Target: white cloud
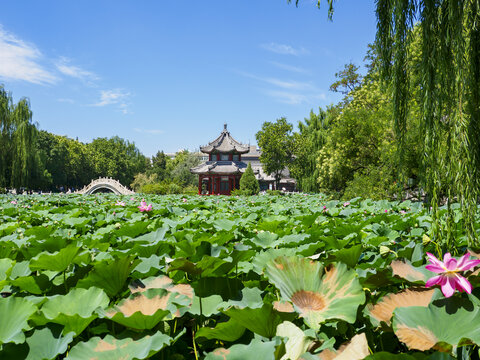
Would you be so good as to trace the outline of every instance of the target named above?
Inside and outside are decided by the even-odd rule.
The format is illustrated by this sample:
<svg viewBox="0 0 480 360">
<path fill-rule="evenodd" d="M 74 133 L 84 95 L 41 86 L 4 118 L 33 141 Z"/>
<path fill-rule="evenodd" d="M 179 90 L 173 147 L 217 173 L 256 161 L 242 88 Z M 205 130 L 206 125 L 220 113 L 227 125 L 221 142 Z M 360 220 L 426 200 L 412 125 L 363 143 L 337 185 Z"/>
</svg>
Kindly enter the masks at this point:
<svg viewBox="0 0 480 360">
<path fill-rule="evenodd" d="M 7 80 L 20 80 L 38 84 L 54 84 L 58 79 L 55 75 L 46 69 L 39 63 L 43 57 L 41 53 L 35 45 L 25 42 L 14 35 L 5 31 L 0 24 L 0 78 Z"/>
<path fill-rule="evenodd" d="M 114 89 L 110 90 L 102 90 L 100 94 L 100 100 L 96 103 L 92 105 L 100 107 L 113 104 L 120 104 L 121 107 L 126 107 L 126 105 L 124 101 L 125 100 L 130 96 L 130 93 L 123 91 L 125 90 L 119 89 Z"/>
<path fill-rule="evenodd" d="M 268 77 L 263 77 L 259 76 L 246 72 L 237 72 L 243 76 L 254 79 L 258 81 L 266 83 L 282 88 L 286 89 L 309 90 L 315 90 L 315 86 L 312 83 L 292 80 L 284 80 L 276 78 Z"/>
<path fill-rule="evenodd" d="M 304 54 L 308 54 L 308 50 L 302 47 L 303 48 L 295 48 L 289 45 L 270 42 L 272 43 L 264 44 L 259 45 L 264 49 L 278 54 L 290 55 L 299 56 Z"/>
<path fill-rule="evenodd" d="M 56 100 L 59 102 L 68 103 L 73 104 L 75 101 L 73 99 L 67 98 L 60 98 Z"/>
<path fill-rule="evenodd" d="M 83 81 L 89 82 L 99 80 L 99 77 L 94 73 L 83 69 L 77 66 L 70 64 L 71 60 L 65 57 L 61 57 L 55 64 L 57 68 L 62 74 L 79 79 Z"/>
<path fill-rule="evenodd" d="M 288 104 L 295 105 L 306 103 L 307 104 L 315 103 L 321 100 L 326 100 L 326 95 L 323 93 L 305 93 L 293 92 L 277 90 L 266 90 L 265 94 L 275 99 L 276 101 Z"/>
<path fill-rule="evenodd" d="M 280 63 L 273 61 L 268 62 L 278 68 L 292 72 L 305 74 L 309 73 L 308 71 L 300 67 L 298 67 L 286 64 Z"/>
<path fill-rule="evenodd" d="M 150 129 L 134 128 L 134 131 L 140 133 L 150 134 L 152 135 L 163 134 L 164 132 L 163 130 L 157 129 Z"/>
</svg>

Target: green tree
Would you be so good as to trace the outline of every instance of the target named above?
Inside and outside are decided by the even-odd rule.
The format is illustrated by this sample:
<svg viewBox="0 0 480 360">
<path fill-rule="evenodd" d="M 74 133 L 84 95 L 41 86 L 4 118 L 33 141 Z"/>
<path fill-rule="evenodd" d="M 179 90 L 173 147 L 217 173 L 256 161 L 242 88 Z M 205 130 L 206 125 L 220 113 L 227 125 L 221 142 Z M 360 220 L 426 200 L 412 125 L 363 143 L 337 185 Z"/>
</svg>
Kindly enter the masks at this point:
<svg viewBox="0 0 480 360">
<path fill-rule="evenodd" d="M 174 159 L 170 162 L 168 162 L 167 171 L 170 175 L 171 180 L 179 185 L 183 187 L 187 186 L 192 185 L 194 186 L 198 184 L 198 179 L 197 175 L 191 173 L 189 169 L 201 163 L 199 157 L 194 153 L 190 152 L 187 150 L 182 150 L 184 151 L 177 152 Z"/>
<path fill-rule="evenodd" d="M 147 172 L 150 174 L 155 174 L 158 180 L 162 181 L 168 178 L 167 168 L 167 164 L 170 160 L 165 154 L 163 151 L 159 151 L 155 154 L 157 155 L 152 156 L 151 163 L 151 169 Z"/>
<path fill-rule="evenodd" d="M 251 163 L 248 163 L 247 169 L 245 171 L 242 175 L 240 179 L 240 189 L 244 195 L 257 195 L 260 189 L 258 181 L 255 176 L 253 170 L 251 166 Z"/>
<path fill-rule="evenodd" d="M 94 177 L 111 177 L 116 179 L 123 184 L 127 185 L 133 182 L 135 175 L 141 172 L 146 172 L 148 161 L 135 146 L 136 145 L 116 136 L 109 139 L 105 138 L 99 138 L 95 139 L 90 143 L 87 146 L 91 159 Z"/>
<path fill-rule="evenodd" d="M 453 241 L 451 227 L 453 220 L 453 212 L 450 206 L 452 200 L 456 195 L 462 206 L 463 218 L 470 244 L 478 244 L 475 222 L 480 183 L 480 3 L 476 0 L 450 0 L 436 1 L 404 0 L 400 1 L 381 0 L 377 2 L 377 41 L 383 79 L 388 83 L 393 85 L 393 96 L 395 127 L 399 143 L 400 154 L 408 145 L 405 140 L 408 130 L 407 121 L 410 105 L 409 98 L 411 73 L 407 71 L 410 43 L 415 40 L 415 22 L 420 19 L 421 62 L 418 69 L 422 75 L 420 88 L 422 111 L 421 123 L 424 134 L 424 167 L 426 174 L 426 186 L 433 209 L 433 231 L 436 237 L 444 238 L 445 247 L 449 248 Z M 446 227 L 443 231 L 440 227 L 438 204 L 441 199 L 442 191 L 445 191 L 448 205 Z M 446 175 L 442 174 L 444 168 Z"/>
<path fill-rule="evenodd" d="M 291 163 L 294 149 L 294 140 L 292 134 L 293 126 L 285 120 L 287 119 L 283 117 L 273 122 L 264 122 L 260 131 L 256 133 L 256 137 L 257 143 L 261 150 L 260 160 L 266 173 L 274 175 L 276 185 L 276 189 L 278 189 L 282 171 Z"/>
<path fill-rule="evenodd" d="M 305 118 L 304 122 L 300 121 L 298 125 L 299 131 L 293 134 L 294 144 L 294 152 L 293 150 L 294 159 L 289 167 L 290 173 L 297 181 L 297 187 L 301 190 L 307 192 L 318 192 L 318 169 L 316 164 L 319 151 L 325 144 L 329 130 L 331 126 L 331 121 L 332 117 L 329 111 L 325 111 L 320 108 L 318 115 L 312 110 L 309 118 Z"/>
<path fill-rule="evenodd" d="M 37 132 L 38 132 L 36 125 L 32 121 L 32 113 L 28 99 L 23 98 L 15 105 L 10 94 L 0 85 L 0 186 L 5 187 L 31 187 L 34 183 L 33 175 L 41 172 L 38 168 L 40 164 L 39 158 L 35 150 Z"/>
</svg>

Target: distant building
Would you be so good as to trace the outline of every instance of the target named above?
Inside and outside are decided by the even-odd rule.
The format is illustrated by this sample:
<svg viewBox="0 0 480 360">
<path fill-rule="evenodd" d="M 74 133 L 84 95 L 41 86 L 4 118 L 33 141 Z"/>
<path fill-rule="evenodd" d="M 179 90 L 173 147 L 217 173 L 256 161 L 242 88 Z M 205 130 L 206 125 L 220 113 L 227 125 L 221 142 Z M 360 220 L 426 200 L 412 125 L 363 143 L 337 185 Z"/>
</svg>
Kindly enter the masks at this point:
<svg viewBox="0 0 480 360">
<path fill-rule="evenodd" d="M 229 195 L 233 189 L 238 189 L 241 176 L 247 167 L 248 163 L 251 163 L 253 171 L 260 185 L 260 190 L 274 189 L 275 185 L 275 180 L 273 176 L 265 174 L 259 159 L 261 151 L 254 146 L 250 146 L 242 144 L 235 140 L 229 133 L 225 124 L 220 136 L 205 146 L 200 147 L 201 152 L 198 156 L 205 162 L 189 170 L 193 173 L 199 175 L 199 194 L 222 194 Z M 282 178 L 280 182 L 280 188 L 289 191 L 295 190 L 296 181 L 290 177 L 288 169 L 285 169 L 282 173 Z"/>
</svg>

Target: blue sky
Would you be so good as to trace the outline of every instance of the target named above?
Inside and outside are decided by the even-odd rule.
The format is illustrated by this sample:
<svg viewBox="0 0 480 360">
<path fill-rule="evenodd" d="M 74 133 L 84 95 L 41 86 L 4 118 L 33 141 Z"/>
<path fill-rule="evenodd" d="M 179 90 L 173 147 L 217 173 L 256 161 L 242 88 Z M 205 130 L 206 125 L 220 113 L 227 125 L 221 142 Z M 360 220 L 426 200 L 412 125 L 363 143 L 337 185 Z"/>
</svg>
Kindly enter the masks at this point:
<svg viewBox="0 0 480 360">
<path fill-rule="evenodd" d="M 290 123 L 296 124 L 314 110 L 339 101 L 341 97 L 329 91 L 335 75 L 347 62 L 362 63 L 368 44 L 374 41 L 376 25 L 373 0 L 337 0 L 333 22 L 327 21 L 326 0 L 319 11 L 315 6 L 316 1 L 304 0 L 296 7 L 285 0 L 213 0 L 209 1 L 121 0 L 92 0 L 76 1 L 54 0 L 19 0 L 4 2 L 0 14 L 0 84 L 13 93 L 14 100 L 25 97 L 30 99 L 34 119 L 41 129 L 87 142 L 97 137 L 119 136 L 134 142 L 145 155 L 150 156 L 158 151 L 173 152 L 182 149 L 194 150 L 214 139 L 227 123 L 231 134 L 240 142 L 255 144 L 255 135 L 264 121 L 272 121 L 284 115 Z"/>
</svg>

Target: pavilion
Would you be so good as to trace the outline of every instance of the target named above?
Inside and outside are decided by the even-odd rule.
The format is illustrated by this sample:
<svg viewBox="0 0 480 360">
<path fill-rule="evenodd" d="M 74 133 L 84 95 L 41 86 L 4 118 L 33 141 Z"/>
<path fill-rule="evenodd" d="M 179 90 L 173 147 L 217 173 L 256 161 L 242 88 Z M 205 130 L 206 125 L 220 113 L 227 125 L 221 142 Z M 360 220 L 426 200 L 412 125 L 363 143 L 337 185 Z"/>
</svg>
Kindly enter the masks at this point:
<svg viewBox="0 0 480 360">
<path fill-rule="evenodd" d="M 199 181 L 198 188 L 199 194 L 216 194 L 229 195 L 233 189 L 238 189 L 241 177 L 247 167 L 246 163 L 241 160 L 242 154 L 249 152 L 250 148 L 248 145 L 241 144 L 232 137 L 227 129 L 227 124 L 224 124 L 224 129 L 218 137 L 207 145 L 200 147 L 201 152 L 209 155 L 208 161 L 190 169 L 191 172 L 199 175 Z"/>
</svg>

